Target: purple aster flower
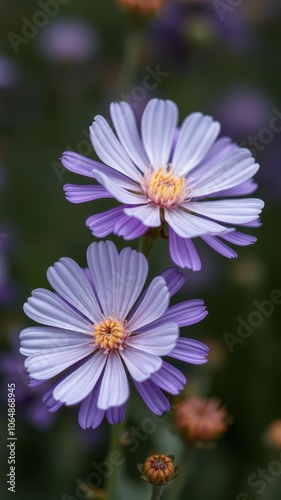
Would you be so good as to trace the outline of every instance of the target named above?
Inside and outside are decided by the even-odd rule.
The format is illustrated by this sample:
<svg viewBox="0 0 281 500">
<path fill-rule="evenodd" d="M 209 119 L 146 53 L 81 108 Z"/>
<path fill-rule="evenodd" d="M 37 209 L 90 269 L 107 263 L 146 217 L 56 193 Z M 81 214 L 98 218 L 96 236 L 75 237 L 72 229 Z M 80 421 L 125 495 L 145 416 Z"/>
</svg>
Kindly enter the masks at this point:
<svg viewBox="0 0 281 500">
<path fill-rule="evenodd" d="M 113 242 L 91 243 L 87 253 L 88 271 L 84 271 L 71 258 L 63 258 L 48 270 L 47 277 L 56 293 L 43 289 L 35 290 L 24 307 L 25 313 L 32 319 L 43 325 L 25 329 L 21 334 L 21 353 L 26 356 L 25 367 L 35 384 L 57 377 L 45 394 L 44 401 L 51 411 L 55 411 L 64 404 L 69 405 L 80 403 L 79 422 L 82 428 L 96 428 L 106 415 L 107 420 L 113 424 L 123 419 L 129 394 L 128 373 L 139 394 L 151 411 L 159 415 L 170 408 L 168 400 L 162 391 L 177 395 L 182 390 L 186 382 L 185 376 L 176 368 L 161 357 L 167 356 L 194 364 L 206 363 L 208 347 L 198 341 L 179 337 L 179 327 L 193 324 L 203 319 L 207 313 L 202 300 L 191 300 L 169 307 L 169 299 L 183 284 L 184 278 L 180 272 L 172 268 L 155 278 L 141 295 L 148 272 L 148 264 L 144 255 L 129 248 L 123 249 L 119 255 Z"/>
<path fill-rule="evenodd" d="M 172 101 L 153 99 L 146 106 L 141 122 L 141 138 L 130 105 L 125 102 L 111 104 L 111 116 L 117 137 L 102 116 L 96 116 L 90 130 L 93 147 L 104 164 L 94 161 L 72 152 L 64 152 L 62 159 L 63 165 L 70 171 L 96 179 L 102 186 L 90 185 L 85 186 L 68 184 L 64 186 L 67 199 L 75 204 L 100 198 L 114 198 L 120 202 L 120 206 L 88 218 L 86 224 L 96 237 L 102 238 L 113 232 L 128 240 L 140 237 L 150 228 L 159 228 L 159 236 L 168 226 L 170 256 L 178 266 L 199 270 L 202 263 L 192 240 L 198 236 L 219 253 L 229 258 L 237 257 L 236 251 L 226 245 L 224 241 L 243 246 L 256 242 L 254 237 L 236 231 L 233 225 L 255 225 L 264 204 L 261 200 L 253 198 L 237 198 L 237 196 L 250 194 L 257 188 L 252 178 L 259 168 L 249 150 L 240 148 L 227 138 L 218 138 L 221 126 L 209 116 L 193 113 L 187 116 L 178 132 L 177 126 L 178 108 Z"/>
</svg>

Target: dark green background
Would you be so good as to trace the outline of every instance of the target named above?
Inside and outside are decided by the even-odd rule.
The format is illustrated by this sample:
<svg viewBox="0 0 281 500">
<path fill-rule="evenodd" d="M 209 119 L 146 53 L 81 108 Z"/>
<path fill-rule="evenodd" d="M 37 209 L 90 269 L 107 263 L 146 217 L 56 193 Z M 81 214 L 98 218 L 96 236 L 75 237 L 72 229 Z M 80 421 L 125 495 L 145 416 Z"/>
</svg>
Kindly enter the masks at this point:
<svg viewBox="0 0 281 500">
<path fill-rule="evenodd" d="M 62 187 L 65 182 L 80 183 L 79 177 L 58 169 L 56 163 L 66 146 L 76 150 L 95 114 L 101 113 L 107 116 L 108 102 L 118 97 L 116 87 L 122 61 L 126 36 L 130 28 L 130 20 L 111 0 L 70 0 L 68 4 L 60 7 L 60 15 L 87 20 L 99 34 L 100 46 L 97 56 L 88 64 L 74 67 L 46 62 L 37 51 L 38 36 L 19 47 L 19 54 L 14 53 L 7 37 L 10 32 L 21 34 L 23 15 L 29 19 L 38 11 L 37 1 L 0 0 L 0 51 L 20 65 L 25 75 L 24 84 L 10 95 L 1 94 L 0 161 L 7 170 L 7 184 L 1 195 L 1 225 L 6 226 L 10 244 L 8 263 L 11 277 L 17 285 L 16 298 L 7 307 L 1 306 L 1 344 L 4 351 L 9 349 L 11 331 L 32 325 L 22 312 L 22 305 L 33 288 L 47 286 L 46 273 L 47 267 L 62 256 L 70 256 L 85 266 L 85 250 L 94 239 L 83 223 L 88 216 L 109 206 L 106 202 L 99 201 L 82 205 L 72 205 L 65 201 Z M 210 314 L 201 324 L 189 328 L 183 333 L 211 344 L 210 364 L 200 367 L 180 366 L 187 374 L 190 383 L 186 392 L 219 396 L 234 417 L 234 422 L 215 450 L 199 452 L 190 463 L 190 478 L 181 498 L 192 500 L 241 500 L 239 492 L 248 492 L 249 499 L 278 500 L 281 496 L 281 480 L 278 474 L 262 495 L 257 494 L 258 489 L 247 485 L 248 477 L 260 468 L 267 468 L 273 459 L 280 459 L 280 452 L 272 451 L 263 444 L 262 436 L 268 424 L 281 416 L 280 386 L 281 368 L 280 305 L 244 343 L 235 345 L 232 355 L 227 348 L 222 335 L 226 332 L 236 334 L 238 315 L 246 320 L 255 307 L 252 302 L 267 300 L 274 289 L 281 289 L 280 262 L 280 199 L 277 193 L 280 182 L 281 154 L 280 135 L 276 134 L 273 140 L 258 157 L 262 172 L 257 175 L 260 186 L 256 196 L 265 198 L 266 205 L 262 218 L 263 226 L 251 232 L 259 237 L 254 246 L 239 249 L 239 259 L 231 262 L 203 247 L 203 269 L 199 274 L 186 271 L 187 283 L 177 299 L 204 298 Z M 243 86 L 263 92 L 272 108 L 281 109 L 280 14 L 257 16 L 257 8 L 245 0 L 237 9 L 246 19 L 246 29 L 254 41 L 251 48 L 234 48 L 219 31 L 210 37 L 205 36 L 195 37 L 186 25 L 185 40 L 187 51 L 186 61 L 176 62 L 156 52 L 147 39 L 140 60 L 135 83 L 141 82 L 147 65 L 154 67 L 158 62 L 169 75 L 151 96 L 174 99 L 180 108 L 180 121 L 190 112 L 196 110 L 216 114 L 216 103 L 229 89 Z M 53 426 L 43 432 L 31 426 L 24 417 L 22 407 L 17 408 L 17 484 L 15 497 L 21 500 L 45 500 L 62 499 L 64 492 L 75 498 L 76 478 L 86 478 L 93 470 L 92 461 L 100 462 L 105 459 L 110 425 L 103 425 L 94 435 L 93 443 L 87 446 L 78 429 L 77 408 L 60 410 Z M 165 419 L 149 438 L 141 443 L 136 452 L 126 452 L 127 464 L 120 480 L 118 499 L 149 498 L 149 488 L 138 479 L 136 464 L 144 460 L 151 447 L 180 459 L 182 444 Z M 6 398 L 1 403 L 1 499 L 12 498 L 6 488 Z M 170 264 L 166 243 L 160 242 L 154 248 L 151 260 L 151 276 L 155 276 Z M 137 425 L 150 414 L 137 397 L 132 397 L 130 425 Z M 116 243 L 120 250 L 125 244 L 118 237 Z M 248 140 L 237 132 L 236 141 Z M 271 196 L 271 186 L 275 187 L 275 197 Z"/>
</svg>

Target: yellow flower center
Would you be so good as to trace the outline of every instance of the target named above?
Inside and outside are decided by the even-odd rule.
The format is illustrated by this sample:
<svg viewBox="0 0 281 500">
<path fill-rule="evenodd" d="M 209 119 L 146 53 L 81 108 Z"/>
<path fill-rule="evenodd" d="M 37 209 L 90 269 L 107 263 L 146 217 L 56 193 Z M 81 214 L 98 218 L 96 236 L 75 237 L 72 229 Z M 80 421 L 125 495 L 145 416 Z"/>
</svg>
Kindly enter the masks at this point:
<svg viewBox="0 0 281 500">
<path fill-rule="evenodd" d="M 118 349 L 123 349 L 123 344 L 130 333 L 126 328 L 126 322 L 123 322 L 113 317 L 109 316 L 106 320 L 105 318 L 100 322 L 94 325 L 93 336 L 95 340 L 95 345 L 107 353 L 110 351 Z"/>
<path fill-rule="evenodd" d="M 180 204 L 186 197 L 187 191 L 185 178 L 174 175 L 172 169 L 168 170 L 161 168 L 155 172 L 148 171 L 150 172 L 144 175 L 143 180 L 141 185 L 143 190 L 149 201 L 164 208 L 173 208 Z"/>
</svg>

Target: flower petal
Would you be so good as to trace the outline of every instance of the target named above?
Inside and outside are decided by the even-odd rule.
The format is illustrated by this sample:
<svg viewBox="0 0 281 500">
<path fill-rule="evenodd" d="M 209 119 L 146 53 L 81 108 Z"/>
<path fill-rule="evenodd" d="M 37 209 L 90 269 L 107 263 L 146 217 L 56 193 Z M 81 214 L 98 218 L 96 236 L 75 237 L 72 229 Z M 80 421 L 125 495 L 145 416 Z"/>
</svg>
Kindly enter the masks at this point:
<svg viewBox="0 0 281 500">
<path fill-rule="evenodd" d="M 116 315 L 125 318 L 127 314 L 138 297 L 142 290 L 147 277 L 148 269 L 148 265 L 147 260 L 144 255 L 130 248 L 126 248 L 118 255 L 115 246 L 110 242 L 101 242 L 99 243 L 93 243 L 89 248 L 87 254 L 89 269 L 93 277 L 98 297 L 105 315 L 110 316 L 113 310 Z"/>
<path fill-rule="evenodd" d="M 80 312 L 86 316 L 92 323 L 100 322 L 100 308 L 91 286 L 85 275 L 84 271 L 80 267 L 75 261 L 69 258 L 62 258 L 60 261 L 55 263 L 53 267 L 49 267 L 47 274 L 48 281 L 57 292 L 63 298 Z"/>
<path fill-rule="evenodd" d="M 140 173 L 134 165 L 123 147 L 118 140 L 107 122 L 102 116 L 98 115 L 90 128 L 91 141 L 97 154 L 102 161 L 109 166 L 136 181 L 140 180 Z"/>
<path fill-rule="evenodd" d="M 169 249 L 171 257 L 174 263 L 183 268 L 188 268 L 198 272 L 201 268 L 201 260 L 198 253 L 192 240 L 187 238 L 183 238 L 179 236 L 174 232 L 172 228 L 169 228 Z"/>
<path fill-rule="evenodd" d="M 32 378 L 40 380 L 47 380 L 57 375 L 62 372 L 67 368 L 73 365 L 77 362 L 87 357 L 93 352 L 93 348 L 87 345 L 83 346 L 71 345 L 73 346 L 65 347 L 58 349 L 57 347 L 43 350 L 34 355 L 28 357 L 25 361 L 25 367 Z"/>
<path fill-rule="evenodd" d="M 141 297 L 137 308 L 135 309 L 128 322 L 128 329 L 131 331 L 136 331 L 146 325 L 159 318 L 164 313 L 168 306 L 170 296 L 164 278 L 159 276 L 154 278 L 148 287 L 143 297 Z"/>
<path fill-rule="evenodd" d="M 82 402 L 80 406 L 78 419 L 79 421 L 79 425 L 84 429 L 92 428 L 93 429 L 97 428 L 101 423 L 105 415 L 105 411 L 98 409 L 97 404 L 98 396 L 100 388 L 100 379 L 96 384 L 93 389 L 90 393 Z"/>
<path fill-rule="evenodd" d="M 92 329 L 92 323 L 88 321 L 81 315 L 80 315 L 55 294 L 45 289 L 37 289 L 32 292 L 32 295 L 24 305 L 24 310 L 27 316 L 28 316 L 35 321 L 44 325 L 52 326 L 78 332 L 89 333 Z"/>
<path fill-rule="evenodd" d="M 117 181 L 102 173 L 97 170 L 93 170 L 93 175 L 102 186 L 117 200 L 121 203 L 131 204 L 135 205 L 136 204 L 147 203 L 147 198 L 140 192 L 140 188 L 137 184 L 131 188 L 134 192 L 129 191 L 123 188 Z"/>
<path fill-rule="evenodd" d="M 123 212 L 124 206 L 118 206 L 118 207 L 111 209 L 101 213 L 90 216 L 86 221 L 86 225 L 91 231 L 93 235 L 99 238 L 103 238 L 114 231 L 114 227 L 122 216 Z"/>
<path fill-rule="evenodd" d="M 141 237 L 147 230 L 147 227 L 139 220 L 134 217 L 129 216 L 124 213 L 122 213 L 114 225 L 114 229 L 113 230 L 115 235 L 122 236 L 126 240 L 130 240 Z"/>
<path fill-rule="evenodd" d="M 206 243 L 217 252 L 227 258 L 237 258 L 238 256 L 237 252 L 222 242 L 221 243 L 220 239 L 214 236 L 207 235 L 201 237 L 205 242 Z"/>
<path fill-rule="evenodd" d="M 183 238 L 192 238 L 203 234 L 214 233 L 218 233 L 225 232 L 227 228 L 207 219 L 190 214 L 179 208 L 173 209 L 165 210 L 165 217 L 166 221 L 171 227 L 175 233 Z"/>
<path fill-rule="evenodd" d="M 42 353 L 43 350 L 50 350 L 74 346 L 82 347 L 84 345 L 88 345 L 91 340 L 91 336 L 62 329 L 48 327 L 34 326 L 36 327 L 25 328 L 20 334 L 20 342 L 21 346 L 20 351 L 24 356 L 28 356 Z"/>
<path fill-rule="evenodd" d="M 124 404 L 128 400 L 129 396 L 129 386 L 126 373 L 119 355 L 115 352 L 111 352 L 108 356 L 106 367 L 102 377 L 101 386 L 100 390 L 97 404 L 98 408 L 106 410 L 113 406 L 120 406 Z"/>
<path fill-rule="evenodd" d="M 232 232 L 227 234 L 221 235 L 222 236 L 220 237 L 229 242 L 239 246 L 247 246 L 256 242 L 257 238 L 253 236 L 236 231 Z"/>
<path fill-rule="evenodd" d="M 207 362 L 206 356 L 207 356 L 209 351 L 208 347 L 204 344 L 198 341 L 186 338 L 179 338 L 176 346 L 174 350 L 168 354 L 169 356 L 177 359 L 182 361 L 194 364 L 203 364 Z"/>
<path fill-rule="evenodd" d="M 163 323 L 167 322 L 174 322 L 180 327 L 189 326 L 197 323 L 203 320 L 208 314 L 204 301 L 199 299 L 185 301 L 169 307 L 162 317 L 157 320 L 153 323 L 153 326 L 165 324 Z"/>
<path fill-rule="evenodd" d="M 182 372 L 175 367 L 168 363 L 164 361 L 162 366 L 158 372 L 152 374 L 150 380 L 154 383 L 161 389 L 173 395 L 177 395 L 184 387 L 186 383 L 186 377 L 182 373 Z"/>
<path fill-rule="evenodd" d="M 212 117 L 203 115 L 200 113 L 192 113 L 186 118 L 181 127 L 178 140 L 175 149 L 172 161 L 175 174 L 182 176 L 186 175 L 203 160 L 218 136 L 220 131 L 220 123 L 213 121 Z"/>
<path fill-rule="evenodd" d="M 173 139 L 178 119 L 178 109 L 174 102 L 167 100 L 166 101 L 155 99 L 151 99 L 147 105 L 142 117 L 141 125 L 142 137 L 144 146 L 150 161 L 151 166 L 156 170 L 165 166 L 168 164 L 173 143 Z"/>
<path fill-rule="evenodd" d="M 123 351 L 120 351 L 120 355 L 122 358 L 132 378 L 138 381 L 143 381 L 148 379 L 153 372 L 158 371 L 162 364 L 162 359 L 158 356 L 153 355 L 149 352 L 143 352 L 127 345 L 126 345 Z"/>
<path fill-rule="evenodd" d="M 160 208 L 157 206 L 145 204 L 145 205 L 127 208 L 124 209 L 124 213 L 130 217 L 134 217 L 140 220 L 145 226 L 150 227 L 159 227 L 161 224 L 160 212 Z"/>
<path fill-rule="evenodd" d="M 109 423 L 112 425 L 123 421 L 125 416 L 126 405 L 122 405 L 118 407 L 112 407 L 107 410 L 106 411 L 106 417 Z"/>
<path fill-rule="evenodd" d="M 81 185 L 67 184 L 63 187 L 66 199 L 70 202 L 75 204 L 82 203 L 98 199 L 105 198 L 112 198 L 112 196 L 107 192 L 103 186 L 95 185 Z"/>
<path fill-rule="evenodd" d="M 171 297 L 177 293 L 182 287 L 186 281 L 186 277 L 175 267 L 171 267 L 162 272 L 161 275 L 165 280 L 167 285 L 170 296 Z"/>
<path fill-rule="evenodd" d="M 98 351 L 86 361 L 78 368 L 60 382 L 54 390 L 53 395 L 54 399 L 62 402 L 69 406 L 78 403 L 88 396 L 97 382 L 106 363 L 107 359 L 103 351 Z"/>
<path fill-rule="evenodd" d="M 170 410 L 170 405 L 167 399 L 157 385 L 149 379 L 147 381 L 140 383 L 136 381 L 133 381 L 136 389 L 139 394 L 148 408 L 154 413 L 161 416 L 163 412 Z"/>
<path fill-rule="evenodd" d="M 217 165 L 218 162 L 224 158 L 233 151 L 238 150 L 239 146 L 235 143 L 232 142 L 230 138 L 226 137 L 221 137 L 213 144 L 207 154 L 194 170 L 192 172 L 192 179 L 196 180 L 196 181 L 201 179 L 203 175 L 207 172 L 212 168 Z"/>
<path fill-rule="evenodd" d="M 95 161 L 91 159 L 74 152 L 65 151 L 62 156 L 61 161 L 64 167 L 68 170 L 77 174 L 93 178 L 92 170 L 95 168 L 99 169 L 104 167 L 100 162 Z"/>
<path fill-rule="evenodd" d="M 127 340 L 125 344 L 135 349 L 150 353 L 154 355 L 161 356 L 167 355 L 176 345 L 177 340 L 179 336 L 179 330 L 178 325 L 174 322 L 170 322 L 162 323 L 162 321 L 160 326 L 153 326 L 148 325 L 137 332 L 135 332 L 139 334 L 131 336 Z"/>
<path fill-rule="evenodd" d="M 192 182 L 192 198 L 209 195 L 223 190 L 232 188 L 241 184 L 252 177 L 259 170 L 259 165 L 255 163 L 255 160 L 248 149 L 240 149 L 233 151 L 221 160 L 204 175 L 199 180 Z"/>
<path fill-rule="evenodd" d="M 144 172 L 148 167 L 150 162 L 146 154 L 138 131 L 135 117 L 131 107 L 128 103 L 123 101 L 119 103 L 112 103 L 110 107 L 111 117 L 119 139 L 123 147 L 136 166 Z"/>
<path fill-rule="evenodd" d="M 184 203 L 181 205 L 196 213 L 222 222 L 233 224 L 241 224 L 257 219 L 264 206 L 264 202 L 261 200 L 253 198 L 248 198 L 244 199 L 230 199 L 214 201 L 203 201 Z"/>
</svg>

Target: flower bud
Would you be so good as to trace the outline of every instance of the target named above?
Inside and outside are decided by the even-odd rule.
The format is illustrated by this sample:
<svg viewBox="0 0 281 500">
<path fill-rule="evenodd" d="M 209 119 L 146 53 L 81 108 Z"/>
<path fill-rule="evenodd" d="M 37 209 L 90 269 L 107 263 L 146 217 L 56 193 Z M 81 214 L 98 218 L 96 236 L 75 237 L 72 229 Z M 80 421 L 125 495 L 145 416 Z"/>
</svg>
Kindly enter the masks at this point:
<svg viewBox="0 0 281 500">
<path fill-rule="evenodd" d="M 168 485 L 174 478 L 178 476 L 177 471 L 179 467 L 174 467 L 174 455 L 167 456 L 163 454 L 155 454 L 153 449 L 149 454 L 144 464 L 138 464 L 138 468 L 142 474 L 141 478 L 146 481 L 153 485 Z"/>
<path fill-rule="evenodd" d="M 137 11 L 142 14 L 146 15 L 147 14 L 153 14 L 157 12 L 161 8 L 164 3 L 164 0 L 117 0 L 117 3 L 122 6 L 128 9 Z"/>
<path fill-rule="evenodd" d="M 266 444 L 272 448 L 276 449 L 281 450 L 281 419 L 277 419 L 270 424 L 267 429 L 264 438 L 265 444 Z"/>
<path fill-rule="evenodd" d="M 228 425 L 232 420 L 228 415 L 225 407 L 220 407 L 220 402 L 217 398 L 212 398 L 208 400 L 198 397 L 193 397 L 188 400 L 184 401 L 178 405 L 175 411 L 174 419 L 176 428 L 183 438 L 190 444 L 200 446 L 214 442 L 226 432 Z"/>
</svg>

